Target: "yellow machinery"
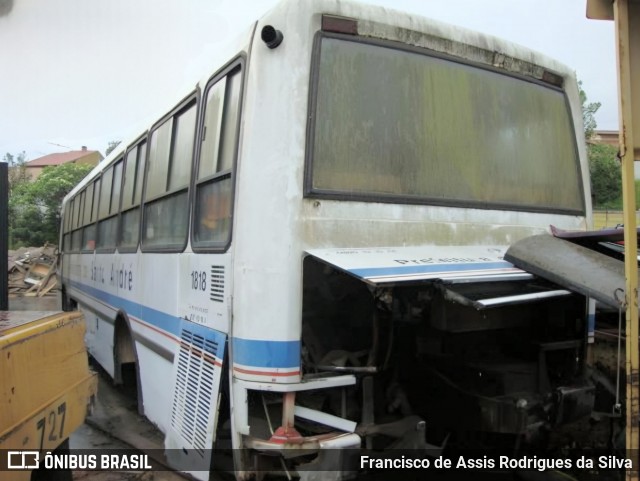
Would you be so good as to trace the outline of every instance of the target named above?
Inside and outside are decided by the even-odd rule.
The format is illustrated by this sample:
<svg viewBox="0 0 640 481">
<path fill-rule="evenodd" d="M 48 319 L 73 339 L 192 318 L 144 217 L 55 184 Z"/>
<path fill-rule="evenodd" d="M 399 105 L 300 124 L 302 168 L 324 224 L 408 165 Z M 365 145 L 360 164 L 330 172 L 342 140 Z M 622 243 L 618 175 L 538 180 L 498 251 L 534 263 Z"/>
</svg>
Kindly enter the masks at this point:
<svg viewBox="0 0 640 481">
<path fill-rule="evenodd" d="M 636 219 L 635 212 L 634 161 L 640 159 L 640 91 L 639 87 L 640 67 L 640 0 L 587 0 L 587 17 L 595 19 L 613 20 L 615 25 L 618 75 L 620 133 L 620 157 L 622 161 L 622 167 L 625 251 L 634 254 L 637 250 Z M 634 470 L 627 471 L 627 479 L 638 479 L 638 473 L 640 441 L 640 366 L 638 312 L 638 281 L 637 260 L 635 255 L 626 255 L 625 260 L 626 290 L 626 373 L 627 383 L 626 416 L 627 426 L 626 441 L 627 457 L 632 458 L 635 466 Z"/>
<path fill-rule="evenodd" d="M 85 326 L 84 318 L 80 312 L 0 311 L 0 450 L 40 451 L 40 460 L 46 452 L 53 451 L 66 441 L 74 430 L 83 424 L 89 408 L 95 398 L 97 387 L 97 375 L 90 371 L 84 342 Z M 6 471 L 0 474 L 0 478 L 15 480 L 30 479 L 31 471 Z"/>
</svg>

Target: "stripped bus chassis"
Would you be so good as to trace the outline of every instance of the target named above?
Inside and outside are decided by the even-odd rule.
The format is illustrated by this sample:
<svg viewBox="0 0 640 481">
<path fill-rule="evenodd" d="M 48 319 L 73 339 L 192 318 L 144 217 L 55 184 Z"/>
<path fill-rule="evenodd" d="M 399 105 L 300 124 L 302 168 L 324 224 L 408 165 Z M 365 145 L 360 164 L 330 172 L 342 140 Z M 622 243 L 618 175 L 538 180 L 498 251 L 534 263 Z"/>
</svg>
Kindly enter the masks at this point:
<svg viewBox="0 0 640 481">
<path fill-rule="evenodd" d="M 571 422 L 591 413 L 596 390 L 585 380 L 584 357 L 586 329 L 586 298 L 529 275 L 517 280 L 399 283 L 395 285 L 372 286 L 312 257 L 307 257 L 304 264 L 303 322 L 303 369 L 306 377 L 352 373 L 358 378 L 354 387 L 299 394 L 295 403 L 312 407 L 358 422 L 356 430 L 367 448 L 378 449 L 400 448 L 429 449 L 448 441 L 460 447 L 493 444 L 523 445 L 544 444 L 548 433 L 556 426 Z M 299 424 L 300 431 L 317 433 L 322 427 Z"/>
</svg>

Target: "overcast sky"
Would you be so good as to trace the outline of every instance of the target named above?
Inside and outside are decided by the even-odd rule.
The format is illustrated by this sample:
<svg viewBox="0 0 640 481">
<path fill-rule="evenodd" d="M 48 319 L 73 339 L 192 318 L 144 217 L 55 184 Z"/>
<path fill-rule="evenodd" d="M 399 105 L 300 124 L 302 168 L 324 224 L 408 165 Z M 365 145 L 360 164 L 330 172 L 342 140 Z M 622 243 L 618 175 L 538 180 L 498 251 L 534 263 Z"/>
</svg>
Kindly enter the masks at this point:
<svg viewBox="0 0 640 481">
<path fill-rule="evenodd" d="M 83 145 L 103 153 L 109 141 L 128 137 L 136 127 L 172 105 L 185 85 L 195 85 L 205 53 L 230 37 L 235 37 L 278 1 L 272 0 L 0 0 L 0 158 L 6 153 L 26 151 L 28 160 L 50 153 L 78 149 Z M 502 37 L 542 52 L 567 64 L 576 71 L 590 100 L 602 102 L 602 106 L 596 117 L 599 129 L 617 130 L 617 98 L 613 23 L 585 19 L 586 0 L 367 0 L 372 3 L 410 12 Z"/>
</svg>

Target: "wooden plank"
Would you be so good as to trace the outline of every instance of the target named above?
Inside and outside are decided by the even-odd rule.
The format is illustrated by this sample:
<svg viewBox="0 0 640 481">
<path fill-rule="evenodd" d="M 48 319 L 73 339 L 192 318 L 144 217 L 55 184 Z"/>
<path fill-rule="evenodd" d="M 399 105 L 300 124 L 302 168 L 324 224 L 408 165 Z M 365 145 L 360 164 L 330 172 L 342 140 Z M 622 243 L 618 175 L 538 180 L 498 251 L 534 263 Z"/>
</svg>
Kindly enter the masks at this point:
<svg viewBox="0 0 640 481">
<path fill-rule="evenodd" d="M 57 279 L 53 278 L 51 278 L 46 287 L 40 291 L 38 293 L 38 297 L 42 297 L 48 293 L 57 286 Z"/>
</svg>

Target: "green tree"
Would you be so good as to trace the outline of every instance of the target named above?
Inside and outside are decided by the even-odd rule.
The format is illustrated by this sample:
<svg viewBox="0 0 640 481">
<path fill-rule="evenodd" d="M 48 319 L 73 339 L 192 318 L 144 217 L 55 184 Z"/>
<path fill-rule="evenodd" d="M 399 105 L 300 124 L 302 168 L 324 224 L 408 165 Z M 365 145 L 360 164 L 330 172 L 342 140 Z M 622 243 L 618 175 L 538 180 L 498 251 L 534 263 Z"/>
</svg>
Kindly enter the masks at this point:
<svg viewBox="0 0 640 481">
<path fill-rule="evenodd" d="M 585 140 L 587 141 L 587 150 L 589 165 L 592 197 L 595 208 L 607 208 L 608 204 L 615 203 L 621 195 L 621 169 L 617 157 L 617 149 L 613 146 L 591 142 L 597 127 L 595 115 L 602 104 L 599 102 L 587 102 L 588 98 L 582 87 L 582 82 L 578 81 L 578 85 L 582 108 Z"/>
<path fill-rule="evenodd" d="M 121 141 L 111 141 L 107 143 L 109 144 L 108 145 L 105 153 L 105 157 L 109 155 L 115 148 L 117 148 Z"/>
<path fill-rule="evenodd" d="M 26 154 L 24 151 L 14 156 L 13 154 L 7 153 L 3 156 L 3 161 L 7 163 L 9 168 L 8 176 L 9 178 L 9 189 L 21 183 L 27 182 L 29 178 L 25 168 L 26 160 Z"/>
<path fill-rule="evenodd" d="M 617 201 L 620 197 L 622 189 L 621 174 L 621 168 L 617 158 L 617 149 L 613 146 L 605 144 L 588 144 L 588 152 L 592 194 L 594 201 L 594 206 L 600 208 L 605 208 L 610 203 Z"/>
<path fill-rule="evenodd" d="M 92 165 L 67 163 L 62 165 L 45 167 L 39 177 L 33 182 L 29 182 L 26 176 L 10 185 L 9 215 L 10 243 L 11 247 L 42 245 L 46 242 L 57 243 L 59 234 L 59 223 L 61 204 L 65 195 L 93 169 Z"/>
<path fill-rule="evenodd" d="M 25 168 L 26 159 L 26 155 L 24 151 L 16 155 L 6 153 L 3 158 L 4 162 L 8 163 L 9 203 L 8 202 L 9 225 L 9 247 L 12 248 L 22 245 L 39 245 L 37 244 L 31 244 L 31 240 L 30 230 L 31 224 L 38 226 L 42 219 L 34 219 L 35 212 L 28 212 L 30 206 L 32 206 L 32 200 L 28 192 L 29 178 Z"/>
<path fill-rule="evenodd" d="M 578 85 L 580 98 L 582 106 L 583 120 L 585 138 L 587 141 L 591 139 L 597 127 L 595 116 L 596 113 L 601 106 L 601 102 L 593 102 L 587 103 L 588 98 L 586 93 L 582 87 L 582 81 L 578 81 Z"/>
<path fill-rule="evenodd" d="M 68 163 L 63 165 L 45 167 L 42 172 L 34 182 L 30 184 L 29 191 L 36 205 L 40 207 L 44 214 L 43 223 L 43 229 L 49 242 L 57 242 L 59 231 L 59 223 L 61 206 L 63 198 L 93 169 L 93 165 Z"/>
<path fill-rule="evenodd" d="M 9 210 L 10 222 L 9 220 L 10 228 L 10 248 L 17 248 L 23 246 L 41 246 L 50 239 L 42 227 L 44 223 L 44 214 L 38 207 L 32 204 L 17 202 Z"/>
</svg>

